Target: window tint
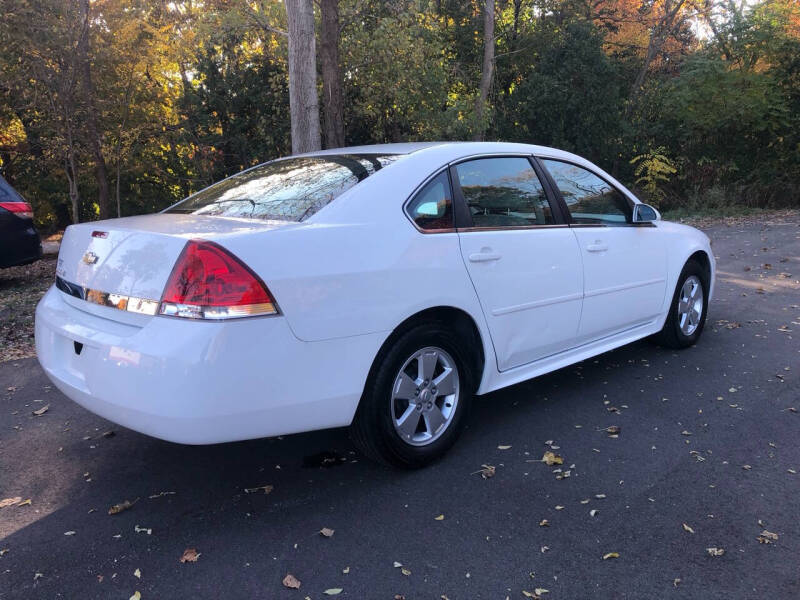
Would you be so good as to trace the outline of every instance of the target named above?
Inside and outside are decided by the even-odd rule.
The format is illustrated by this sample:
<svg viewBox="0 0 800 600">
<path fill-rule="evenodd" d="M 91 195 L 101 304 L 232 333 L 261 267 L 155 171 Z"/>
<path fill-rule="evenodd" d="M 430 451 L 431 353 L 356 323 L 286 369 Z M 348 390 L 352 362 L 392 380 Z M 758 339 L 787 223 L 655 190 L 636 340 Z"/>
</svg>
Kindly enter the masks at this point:
<svg viewBox="0 0 800 600">
<path fill-rule="evenodd" d="M 422 229 L 429 230 L 454 228 L 452 195 L 449 180 L 446 172 L 442 172 L 426 184 L 417 194 L 407 207 L 407 211 L 412 220 Z"/>
<path fill-rule="evenodd" d="M 552 176 L 564 199 L 574 222 L 579 224 L 624 225 L 630 222 L 632 211 L 626 197 L 598 176 L 583 168 L 572 164 L 555 160 L 543 159 L 542 161 Z"/>
<path fill-rule="evenodd" d="M 554 222 L 549 204 L 542 186 L 528 159 L 519 157 L 491 158 L 474 160 L 458 164 L 455 169 L 475 227 L 507 227 L 551 224 Z"/>
<path fill-rule="evenodd" d="M 289 158 L 268 163 L 228 178 L 201 191 L 165 211 L 170 212 L 235 217 L 258 218 L 269 220 L 304 221 L 336 198 L 379 169 L 399 158 L 402 155 L 325 155 L 327 156 Z"/>
</svg>

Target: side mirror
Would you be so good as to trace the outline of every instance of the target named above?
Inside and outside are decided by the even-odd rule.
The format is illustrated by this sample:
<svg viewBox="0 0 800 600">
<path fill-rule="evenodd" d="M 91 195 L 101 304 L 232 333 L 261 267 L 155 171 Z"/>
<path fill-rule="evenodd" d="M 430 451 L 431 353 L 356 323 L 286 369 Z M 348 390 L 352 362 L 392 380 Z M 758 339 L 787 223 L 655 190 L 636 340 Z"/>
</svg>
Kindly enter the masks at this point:
<svg viewBox="0 0 800 600">
<path fill-rule="evenodd" d="M 634 223 L 651 223 L 660 219 L 660 213 L 653 207 L 647 204 L 640 203 L 634 205 L 633 209 L 632 222 Z"/>
</svg>

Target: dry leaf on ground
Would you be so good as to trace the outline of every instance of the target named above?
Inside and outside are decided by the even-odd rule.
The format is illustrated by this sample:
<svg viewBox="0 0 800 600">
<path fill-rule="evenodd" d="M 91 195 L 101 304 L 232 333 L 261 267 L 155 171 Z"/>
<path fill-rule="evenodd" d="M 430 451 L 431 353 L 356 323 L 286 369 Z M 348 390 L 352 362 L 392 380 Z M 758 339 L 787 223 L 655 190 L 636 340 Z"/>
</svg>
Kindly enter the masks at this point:
<svg viewBox="0 0 800 600">
<path fill-rule="evenodd" d="M 109 508 L 108 513 L 109 515 L 113 515 L 118 514 L 124 511 L 129 509 L 137 502 L 139 498 L 135 499 L 137 500 L 132 501 L 126 500 L 121 503 L 116 504 Z"/>
<path fill-rule="evenodd" d="M 611 552 L 604 555 L 603 555 L 602 559 L 605 560 L 619 558 L 619 553 L 615 552 Z"/>
<path fill-rule="evenodd" d="M 725 552 L 725 550 L 721 548 L 714 547 L 710 547 L 706 549 L 709 555 L 714 557 L 718 556 L 722 556 Z"/>
<path fill-rule="evenodd" d="M 256 487 L 248 488 L 244 488 L 245 493 L 249 494 L 254 493 L 261 491 L 266 495 L 272 492 L 275 486 L 269 485 L 263 485 Z"/>
<path fill-rule="evenodd" d="M 333 529 L 323 527 L 319 532 L 322 536 L 327 537 L 331 537 L 335 534 Z"/>
<path fill-rule="evenodd" d="M 543 456 L 541 460 L 549 466 L 558 464 L 559 465 L 563 464 L 563 458 L 559 455 L 553 453 L 553 452 L 548 451 L 543 454 Z"/>
<path fill-rule="evenodd" d="M 17 503 L 21 502 L 22 498 L 20 497 L 15 497 L 11 498 L 6 498 L 2 500 L 0 500 L 0 508 L 4 508 L 4 507 L 16 505 Z"/>
<path fill-rule="evenodd" d="M 32 411 L 32 414 L 37 416 L 41 416 L 49 410 L 49 404 L 37 410 Z"/>
<path fill-rule="evenodd" d="M 340 594 L 343 590 L 342 588 L 332 588 L 328 589 L 325 589 L 323 593 L 330 596 L 336 595 Z"/>
<path fill-rule="evenodd" d="M 685 523 L 682 524 L 684 530 L 692 534 L 694 534 L 695 533 L 692 527 Z"/>
<path fill-rule="evenodd" d="M 771 532 L 767 530 L 763 530 L 757 538 L 760 544 L 769 544 L 773 542 L 778 540 L 778 534 Z"/>
<path fill-rule="evenodd" d="M 201 554 L 194 548 L 187 548 L 179 559 L 181 563 L 192 562 L 196 562 Z"/>
</svg>

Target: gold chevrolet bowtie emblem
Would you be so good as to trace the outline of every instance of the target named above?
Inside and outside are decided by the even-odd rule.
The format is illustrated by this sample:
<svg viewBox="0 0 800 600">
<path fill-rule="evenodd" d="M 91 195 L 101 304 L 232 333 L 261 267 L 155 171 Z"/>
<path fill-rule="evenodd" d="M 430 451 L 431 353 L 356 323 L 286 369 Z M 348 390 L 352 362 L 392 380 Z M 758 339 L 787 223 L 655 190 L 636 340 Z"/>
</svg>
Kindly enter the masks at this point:
<svg viewBox="0 0 800 600">
<path fill-rule="evenodd" d="M 89 251 L 84 254 L 82 260 L 85 264 L 90 265 L 94 264 L 98 261 L 99 257 L 94 252 Z"/>
</svg>

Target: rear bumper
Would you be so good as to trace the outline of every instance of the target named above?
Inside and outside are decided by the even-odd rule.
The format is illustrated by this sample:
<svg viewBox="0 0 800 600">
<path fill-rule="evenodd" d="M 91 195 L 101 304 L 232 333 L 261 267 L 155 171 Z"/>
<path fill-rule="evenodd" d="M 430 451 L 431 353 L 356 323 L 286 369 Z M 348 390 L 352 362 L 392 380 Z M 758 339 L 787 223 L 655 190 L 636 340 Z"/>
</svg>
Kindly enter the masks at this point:
<svg viewBox="0 0 800 600">
<path fill-rule="evenodd" d="M 191 444 L 206 444 L 264 437 L 346 425 L 352 421 L 370 365 L 385 335 L 377 334 L 317 342 L 302 342 L 293 335 L 284 317 L 265 317 L 218 323 L 197 322 L 174 318 L 152 317 L 135 326 L 82 311 L 64 300 L 62 292 L 52 287 L 37 306 L 35 330 L 38 359 L 48 376 L 64 394 L 87 409 L 115 423 L 163 440 Z M 78 354 L 75 342 L 83 345 Z"/>
</svg>

